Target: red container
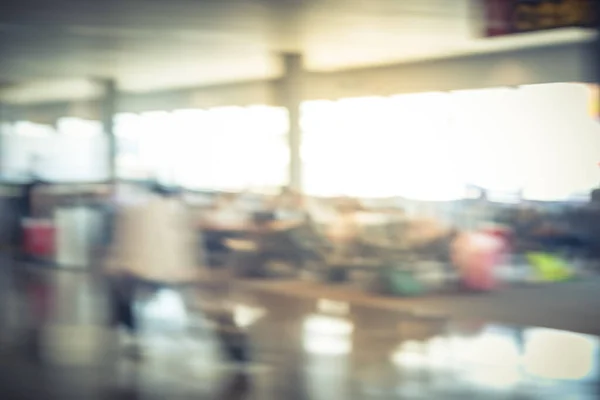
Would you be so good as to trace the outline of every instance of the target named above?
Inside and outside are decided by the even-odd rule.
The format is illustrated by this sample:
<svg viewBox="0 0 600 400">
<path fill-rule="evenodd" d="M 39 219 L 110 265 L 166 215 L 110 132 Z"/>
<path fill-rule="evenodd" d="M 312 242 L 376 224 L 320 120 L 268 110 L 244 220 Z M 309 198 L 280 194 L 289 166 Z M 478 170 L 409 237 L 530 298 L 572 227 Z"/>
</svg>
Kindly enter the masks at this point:
<svg viewBox="0 0 600 400">
<path fill-rule="evenodd" d="M 24 242 L 23 244 L 25 253 L 28 255 L 39 258 L 49 258 L 54 256 L 55 250 L 55 228 L 51 220 L 41 220 L 27 219 L 23 222 L 24 232 Z"/>
</svg>

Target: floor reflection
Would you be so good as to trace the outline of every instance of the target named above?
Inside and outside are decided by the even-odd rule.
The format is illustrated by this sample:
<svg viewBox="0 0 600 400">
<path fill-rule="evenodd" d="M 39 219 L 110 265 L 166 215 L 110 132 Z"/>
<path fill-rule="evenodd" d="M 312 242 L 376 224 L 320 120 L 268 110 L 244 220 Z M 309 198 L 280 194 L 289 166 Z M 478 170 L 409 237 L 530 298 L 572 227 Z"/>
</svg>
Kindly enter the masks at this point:
<svg viewBox="0 0 600 400">
<path fill-rule="evenodd" d="M 309 353 L 335 355 L 349 354 L 352 350 L 352 334 L 354 327 L 350 321 L 341 317 L 335 317 L 322 314 L 308 315 L 303 326 L 303 349 Z"/>
<path fill-rule="evenodd" d="M 266 399 L 314 399 L 409 398 L 442 399 L 458 398 L 597 399 L 600 385 L 598 338 L 569 332 L 531 327 L 502 326 L 480 321 L 473 323 L 450 321 L 435 315 L 416 315 L 393 309 L 360 308 L 332 299 L 303 299 L 254 293 L 230 299 L 236 325 L 246 328 L 252 345 L 252 360 L 248 365 L 240 366 L 225 358 L 219 350 L 218 340 L 196 310 L 185 310 L 183 296 L 175 291 L 162 291 L 148 299 L 140 309 L 144 316 L 144 342 L 146 357 L 142 363 L 136 364 L 120 360 L 97 381 L 108 387 L 105 391 L 121 398 L 169 398 L 181 393 L 196 398 L 227 399 L 245 398 Z M 66 362 L 65 356 L 74 357 L 74 341 L 79 340 L 83 349 L 98 336 L 89 324 L 62 318 L 48 330 L 47 345 L 52 355 L 46 372 L 48 382 L 71 382 L 82 387 L 90 381 L 88 360 L 94 361 L 94 351 L 88 357 Z"/>
<path fill-rule="evenodd" d="M 303 320 L 301 347 L 305 354 L 304 367 L 308 369 L 305 384 L 315 398 L 347 398 L 341 394 L 352 390 L 357 397 L 387 397 L 448 398 L 455 395 L 464 398 L 495 398 L 499 397 L 598 399 L 599 376 L 598 371 L 598 338 L 569 332 L 538 328 L 503 326 L 486 323 L 457 323 L 431 317 L 418 317 L 401 313 L 369 309 L 355 309 L 343 303 L 321 299 L 314 302 L 313 313 L 298 312 L 297 317 Z"/>
<path fill-rule="evenodd" d="M 410 340 L 401 342 L 391 354 L 391 362 L 400 370 L 404 372 L 425 371 L 439 376 L 445 373 L 453 377 L 455 385 L 462 384 L 491 391 L 508 391 L 518 393 L 527 387 L 552 388 L 552 392 L 569 391 L 573 396 L 579 393 L 586 393 L 600 383 L 598 372 L 598 338 L 569 332 L 537 328 L 511 328 L 490 325 L 486 327 L 476 336 L 451 335 L 446 337 L 437 337 L 422 341 Z"/>
<path fill-rule="evenodd" d="M 522 359 L 524 369 L 527 374 L 544 379 L 553 380 L 562 380 L 589 381 L 598 379 L 598 338 L 569 332 L 537 328 L 525 329 L 525 349 Z"/>
</svg>

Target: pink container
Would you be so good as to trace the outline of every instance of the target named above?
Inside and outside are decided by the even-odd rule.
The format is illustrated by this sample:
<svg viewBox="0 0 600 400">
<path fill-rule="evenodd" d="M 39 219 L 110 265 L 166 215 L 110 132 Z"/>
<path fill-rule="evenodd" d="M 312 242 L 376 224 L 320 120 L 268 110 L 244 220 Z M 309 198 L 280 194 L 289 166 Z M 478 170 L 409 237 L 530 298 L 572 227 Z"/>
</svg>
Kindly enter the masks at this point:
<svg viewBox="0 0 600 400">
<path fill-rule="evenodd" d="M 496 279 L 495 268 L 500 262 L 504 253 L 504 246 L 502 241 L 491 235 L 482 233 L 467 233 L 458 238 L 454 245 L 453 252 L 453 260 L 456 267 L 458 268 L 463 285 L 468 289 L 480 291 L 490 291 L 498 288 L 498 280 Z"/>
</svg>

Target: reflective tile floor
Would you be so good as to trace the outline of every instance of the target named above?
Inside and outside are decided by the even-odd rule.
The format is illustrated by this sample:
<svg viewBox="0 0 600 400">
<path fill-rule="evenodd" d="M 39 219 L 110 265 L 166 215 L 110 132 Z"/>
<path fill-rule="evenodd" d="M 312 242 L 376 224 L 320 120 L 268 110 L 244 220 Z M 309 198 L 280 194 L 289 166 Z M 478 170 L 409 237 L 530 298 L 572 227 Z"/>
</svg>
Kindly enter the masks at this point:
<svg viewBox="0 0 600 400">
<path fill-rule="evenodd" d="M 246 327 L 251 344 L 252 362 L 243 367 L 224 359 L 219 350 L 219 343 L 203 316 L 186 311 L 177 292 L 165 290 L 154 296 L 139 309 L 144 316 L 143 361 L 136 362 L 120 355 L 116 333 L 103 328 L 82 312 L 69 311 L 78 318 L 58 318 L 45 329 L 43 344 L 44 363 L 40 365 L 29 361 L 18 352 L 6 350 L 0 358 L 0 398 L 105 399 L 307 399 L 321 400 L 354 399 L 600 399 L 598 338 L 564 331 L 530 327 L 502 326 L 490 321 L 469 324 L 450 321 L 431 315 L 414 316 L 372 308 L 357 308 L 345 303 L 321 299 L 301 299 L 257 292 L 237 296 L 233 301 L 236 322 Z M 70 288 L 82 288 L 81 278 L 66 278 L 62 288 L 64 307 L 84 304 Z M 87 308 L 98 310 L 98 302 Z"/>
</svg>

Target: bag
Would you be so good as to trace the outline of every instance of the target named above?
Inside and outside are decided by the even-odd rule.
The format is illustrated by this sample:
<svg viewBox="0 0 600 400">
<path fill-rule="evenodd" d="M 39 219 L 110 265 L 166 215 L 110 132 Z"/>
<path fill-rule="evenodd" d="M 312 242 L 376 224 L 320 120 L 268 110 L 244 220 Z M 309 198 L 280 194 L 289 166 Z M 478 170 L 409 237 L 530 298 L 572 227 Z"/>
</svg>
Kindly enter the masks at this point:
<svg viewBox="0 0 600 400">
<path fill-rule="evenodd" d="M 385 293 L 398 296 L 414 296 L 422 294 L 424 291 L 424 287 L 414 276 L 411 272 L 405 270 L 392 268 L 385 268 L 382 272 L 382 282 L 384 286 L 383 289 Z"/>
<path fill-rule="evenodd" d="M 557 256 L 546 253 L 528 253 L 526 256 L 527 260 L 533 267 L 537 277 L 542 281 L 551 282 L 570 280 L 573 276 L 573 273 L 568 266 L 566 262 Z"/>
</svg>

